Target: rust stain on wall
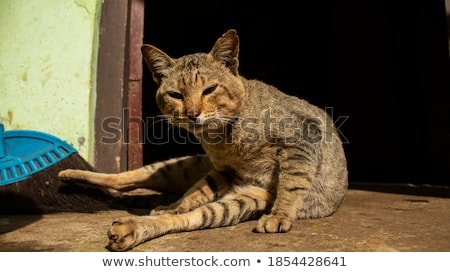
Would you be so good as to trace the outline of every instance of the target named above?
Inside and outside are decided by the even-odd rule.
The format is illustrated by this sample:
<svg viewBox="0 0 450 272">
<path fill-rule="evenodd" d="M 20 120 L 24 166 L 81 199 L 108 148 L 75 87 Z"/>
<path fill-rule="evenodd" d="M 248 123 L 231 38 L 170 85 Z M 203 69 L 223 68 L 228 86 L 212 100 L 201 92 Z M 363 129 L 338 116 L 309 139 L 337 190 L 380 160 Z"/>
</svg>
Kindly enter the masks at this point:
<svg viewBox="0 0 450 272">
<path fill-rule="evenodd" d="M 22 75 L 22 81 L 26 82 L 28 79 L 27 71 L 26 73 L 25 71 Z"/>
<path fill-rule="evenodd" d="M 8 110 L 7 115 L 7 120 L 9 125 L 12 126 L 13 118 L 13 112 L 12 110 Z"/>
</svg>

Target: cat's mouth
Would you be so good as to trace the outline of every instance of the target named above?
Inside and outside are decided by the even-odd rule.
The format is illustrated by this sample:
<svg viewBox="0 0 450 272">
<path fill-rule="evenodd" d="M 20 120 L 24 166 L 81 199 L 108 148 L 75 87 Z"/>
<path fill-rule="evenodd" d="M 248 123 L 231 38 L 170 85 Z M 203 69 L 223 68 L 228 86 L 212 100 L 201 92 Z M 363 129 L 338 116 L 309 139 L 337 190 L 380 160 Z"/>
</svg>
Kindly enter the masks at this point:
<svg viewBox="0 0 450 272">
<path fill-rule="evenodd" d="M 184 117 L 173 118 L 172 123 L 177 126 L 186 129 L 195 135 L 205 134 L 205 132 L 218 134 L 225 133 L 227 128 L 236 122 L 237 118 L 223 118 L 217 117 L 201 118 L 197 118 L 194 120 Z"/>
<path fill-rule="evenodd" d="M 213 132 L 220 133 L 222 129 L 226 126 L 227 122 L 224 120 L 217 118 L 210 118 L 202 120 L 203 119 L 196 118 L 199 120 L 192 120 L 190 126 L 190 131 L 196 134 L 207 132 Z"/>
</svg>

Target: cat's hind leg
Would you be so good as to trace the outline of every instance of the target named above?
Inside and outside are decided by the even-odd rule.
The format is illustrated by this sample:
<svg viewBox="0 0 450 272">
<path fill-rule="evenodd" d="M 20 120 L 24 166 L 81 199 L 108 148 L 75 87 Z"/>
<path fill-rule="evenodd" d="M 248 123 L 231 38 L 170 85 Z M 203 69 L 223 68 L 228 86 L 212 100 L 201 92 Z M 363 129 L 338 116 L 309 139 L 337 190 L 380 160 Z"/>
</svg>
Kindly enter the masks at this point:
<svg viewBox="0 0 450 272">
<path fill-rule="evenodd" d="M 108 247 L 111 251 L 126 251 L 146 241 L 170 233 L 198 230 L 208 228 L 214 228 L 233 225 L 248 220 L 255 218 L 265 211 L 272 201 L 272 195 L 265 190 L 258 187 L 250 186 L 237 188 L 222 198 L 204 205 L 185 213 L 177 214 L 165 214 L 153 216 L 131 216 L 119 218 L 114 221 L 108 232 L 110 241 Z"/>
<path fill-rule="evenodd" d="M 173 214 L 185 213 L 210 202 L 212 202 L 220 198 L 230 190 L 231 186 L 226 177 L 222 174 L 213 169 L 204 176 L 185 192 L 183 196 L 177 201 L 167 206 L 159 206 L 151 211 L 150 215 Z"/>
<path fill-rule="evenodd" d="M 124 192 L 140 188 L 145 188 L 161 192 L 169 193 L 182 194 L 204 175 L 212 168 L 210 161 L 205 155 L 197 155 L 171 159 L 166 161 L 154 163 L 137 169 L 116 174 L 110 174 L 74 169 L 67 169 L 59 172 L 59 178 L 68 181 L 84 181 L 99 186 Z"/>
</svg>

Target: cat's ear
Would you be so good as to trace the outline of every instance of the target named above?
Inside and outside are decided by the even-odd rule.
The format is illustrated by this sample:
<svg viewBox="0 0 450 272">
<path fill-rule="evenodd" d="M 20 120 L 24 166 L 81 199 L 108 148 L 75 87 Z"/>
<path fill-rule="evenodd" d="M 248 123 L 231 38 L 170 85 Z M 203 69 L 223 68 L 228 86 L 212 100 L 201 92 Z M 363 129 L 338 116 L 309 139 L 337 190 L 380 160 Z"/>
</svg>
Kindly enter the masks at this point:
<svg viewBox="0 0 450 272">
<path fill-rule="evenodd" d="M 233 74 L 236 75 L 238 74 L 238 67 L 239 63 L 238 59 L 239 47 L 239 39 L 236 30 L 230 29 L 225 33 L 217 40 L 209 54 L 213 59 L 224 64 L 227 68 L 228 67 Z"/>
<path fill-rule="evenodd" d="M 167 71 L 175 64 L 175 60 L 170 57 L 165 53 L 159 49 L 151 45 L 145 44 L 140 48 L 142 53 L 145 61 L 148 67 L 152 73 L 154 81 L 159 85 L 162 79 L 167 76 Z"/>
</svg>

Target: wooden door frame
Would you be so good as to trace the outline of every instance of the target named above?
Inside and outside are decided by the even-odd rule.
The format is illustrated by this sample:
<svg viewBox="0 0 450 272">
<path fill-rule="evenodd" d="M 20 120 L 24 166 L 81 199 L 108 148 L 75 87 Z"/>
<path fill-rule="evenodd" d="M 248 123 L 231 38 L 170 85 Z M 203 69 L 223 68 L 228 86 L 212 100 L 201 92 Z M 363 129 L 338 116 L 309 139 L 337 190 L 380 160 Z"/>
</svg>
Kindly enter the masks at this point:
<svg viewBox="0 0 450 272">
<path fill-rule="evenodd" d="M 101 12 L 99 46 L 97 76 L 97 93 L 94 129 L 95 133 L 94 154 L 94 166 L 97 171 L 108 173 L 116 173 L 134 169 L 141 167 L 143 163 L 142 144 L 142 132 L 144 128 L 142 120 L 142 56 L 140 50 L 143 41 L 144 25 L 144 0 L 129 0 L 127 1 L 103 1 Z"/>
<path fill-rule="evenodd" d="M 143 42 L 144 30 L 144 0 L 130 0 L 129 17 L 129 33 L 128 31 L 129 40 L 128 57 L 129 55 L 128 84 L 128 101 L 127 105 L 130 113 L 128 121 L 128 142 L 127 159 L 128 165 L 127 170 L 132 170 L 142 167 L 143 163 L 143 151 L 142 144 L 144 143 L 143 138 L 143 129 L 146 129 L 142 116 L 142 90 L 143 70 L 141 48 Z"/>
</svg>

